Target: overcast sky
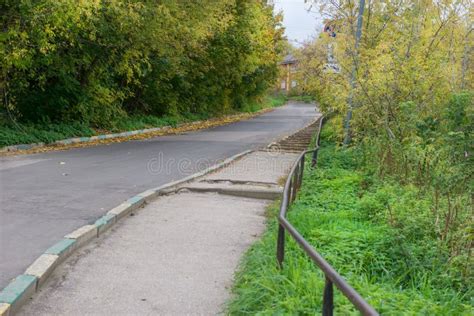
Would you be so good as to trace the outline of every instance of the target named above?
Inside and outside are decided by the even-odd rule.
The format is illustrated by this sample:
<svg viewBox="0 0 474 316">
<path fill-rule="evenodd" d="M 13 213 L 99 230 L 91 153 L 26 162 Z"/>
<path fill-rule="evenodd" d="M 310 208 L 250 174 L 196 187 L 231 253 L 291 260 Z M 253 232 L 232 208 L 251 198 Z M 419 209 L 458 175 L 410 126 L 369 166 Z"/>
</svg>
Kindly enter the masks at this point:
<svg viewBox="0 0 474 316">
<path fill-rule="evenodd" d="M 298 43 L 310 38 L 322 29 L 322 21 L 319 15 L 313 12 L 306 11 L 307 5 L 305 5 L 304 0 L 274 0 L 274 8 L 276 12 L 283 11 L 284 17 L 283 23 L 286 29 L 285 34 L 293 45 L 298 46 Z"/>
</svg>

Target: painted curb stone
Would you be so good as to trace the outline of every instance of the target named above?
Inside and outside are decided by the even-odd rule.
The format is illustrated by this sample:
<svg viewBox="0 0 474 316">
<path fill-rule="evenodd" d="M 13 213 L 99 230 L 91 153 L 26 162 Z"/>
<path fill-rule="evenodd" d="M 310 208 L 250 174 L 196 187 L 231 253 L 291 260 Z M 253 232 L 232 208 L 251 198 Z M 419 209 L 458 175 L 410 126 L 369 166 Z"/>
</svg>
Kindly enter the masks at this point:
<svg viewBox="0 0 474 316">
<path fill-rule="evenodd" d="M 77 242 L 73 239 L 72 239 L 65 238 L 60 241 L 46 250 L 45 253 L 46 254 L 58 255 L 58 263 L 68 257 L 70 253 L 74 250 L 75 242 Z"/>
<path fill-rule="evenodd" d="M 76 240 L 76 247 L 80 247 L 86 243 L 90 240 L 97 237 L 97 226 L 93 225 L 85 225 L 65 236 L 66 239 L 72 239 Z"/>
<path fill-rule="evenodd" d="M 143 198 L 144 198 L 145 202 L 149 202 L 155 198 L 158 194 L 158 192 L 154 190 L 150 189 L 150 190 L 145 191 L 137 195 L 139 196 Z"/>
<path fill-rule="evenodd" d="M 36 282 L 37 278 L 35 276 L 27 275 L 19 275 L 8 284 L 7 287 L 0 292 L 0 303 L 5 303 L 10 304 L 10 314 L 14 313 L 21 305 L 29 297 L 34 294 L 36 287 Z"/>
<path fill-rule="evenodd" d="M 10 312 L 10 304 L 6 303 L 0 303 L 0 316 L 9 316 Z"/>
<path fill-rule="evenodd" d="M 115 215 L 111 214 L 107 214 L 99 218 L 95 223 L 96 228 L 97 226 L 97 236 L 99 236 L 113 225 L 115 221 L 116 217 Z"/>
<path fill-rule="evenodd" d="M 132 208 L 130 203 L 125 202 L 114 208 L 108 212 L 106 213 L 109 214 L 114 215 L 116 218 L 116 220 L 119 220 L 124 217 L 131 213 Z"/>
<path fill-rule="evenodd" d="M 59 256 L 51 254 L 43 254 L 30 265 L 27 269 L 24 274 L 29 275 L 35 276 L 37 279 L 35 291 L 41 286 L 57 265 Z"/>
<path fill-rule="evenodd" d="M 137 195 L 127 200 L 126 203 L 128 203 L 131 205 L 130 210 L 131 211 L 135 210 L 141 206 L 145 203 L 145 199 L 141 196 Z"/>
</svg>

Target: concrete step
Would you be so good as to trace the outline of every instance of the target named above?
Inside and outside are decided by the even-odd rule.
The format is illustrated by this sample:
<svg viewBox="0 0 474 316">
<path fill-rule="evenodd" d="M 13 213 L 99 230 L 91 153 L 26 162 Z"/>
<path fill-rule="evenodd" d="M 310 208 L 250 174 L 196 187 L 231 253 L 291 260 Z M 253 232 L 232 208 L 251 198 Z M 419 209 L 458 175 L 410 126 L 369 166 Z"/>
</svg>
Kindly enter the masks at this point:
<svg viewBox="0 0 474 316">
<path fill-rule="evenodd" d="M 260 199 L 270 200 L 274 200 L 280 197 L 283 191 L 283 188 L 278 186 L 260 186 L 233 184 L 211 183 L 194 183 L 182 186 L 176 191 L 180 193 L 187 190 L 193 192 L 207 193 L 212 192 L 227 195 L 251 198 Z"/>
</svg>

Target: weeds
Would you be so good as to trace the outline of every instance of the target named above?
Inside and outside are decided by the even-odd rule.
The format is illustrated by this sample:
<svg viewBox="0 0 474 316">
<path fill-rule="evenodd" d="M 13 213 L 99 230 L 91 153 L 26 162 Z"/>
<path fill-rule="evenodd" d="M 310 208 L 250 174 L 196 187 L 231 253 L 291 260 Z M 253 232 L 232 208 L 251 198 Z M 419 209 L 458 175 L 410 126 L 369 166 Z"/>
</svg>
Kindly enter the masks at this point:
<svg viewBox="0 0 474 316">
<path fill-rule="evenodd" d="M 181 123 L 203 120 L 211 118 L 210 114 L 186 113 L 180 116 L 161 116 L 161 117 L 150 115 L 131 115 L 115 123 L 107 130 L 94 128 L 88 124 L 75 122 L 69 123 L 52 123 L 48 122 L 40 123 L 25 123 L 13 122 L 5 118 L 0 118 L 0 147 L 19 144 L 37 143 L 42 142 L 47 144 L 58 140 L 75 137 L 86 137 L 101 134 L 120 132 L 158 127 L 169 126 L 175 127 Z M 243 108 L 241 112 L 256 112 L 262 109 L 276 107 L 285 104 L 286 98 L 282 95 L 277 95 L 273 96 L 266 96 L 261 101 L 250 103 Z"/>
<path fill-rule="evenodd" d="M 315 102 L 314 101 L 314 97 L 310 95 L 293 95 L 289 96 L 290 101 L 291 100 L 296 101 L 307 103 Z"/>
<path fill-rule="evenodd" d="M 348 282 L 383 315 L 467 315 L 473 313 L 471 280 L 463 271 L 472 269 L 472 265 L 460 267 L 453 263 L 449 253 L 432 230 L 433 224 L 429 215 L 433 201 L 414 185 L 402 185 L 389 179 L 381 180 L 361 168 L 358 149 L 340 149 L 328 142 L 332 137 L 332 127 L 330 123 L 323 131 L 323 140 L 318 169 L 307 168 L 302 188 L 288 214 L 290 220 L 302 234 Z M 284 267 L 280 272 L 276 267 L 275 251 L 277 228 L 276 212 L 278 207 L 273 205 L 268 222 L 268 229 L 261 240 L 250 249 L 244 258 L 233 289 L 234 298 L 228 304 L 228 313 L 234 315 L 256 314 L 261 315 L 313 315 L 321 312 L 324 277 L 293 240 L 287 237 Z M 335 289 L 335 312 L 339 315 L 358 314 L 350 302 Z"/>
</svg>

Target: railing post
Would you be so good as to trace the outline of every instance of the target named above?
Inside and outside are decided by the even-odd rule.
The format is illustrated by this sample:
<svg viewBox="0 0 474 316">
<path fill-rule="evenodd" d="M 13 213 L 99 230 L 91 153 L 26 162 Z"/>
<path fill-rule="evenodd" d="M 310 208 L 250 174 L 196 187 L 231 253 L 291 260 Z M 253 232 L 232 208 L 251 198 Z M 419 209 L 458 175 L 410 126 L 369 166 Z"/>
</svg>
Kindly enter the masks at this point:
<svg viewBox="0 0 474 316">
<path fill-rule="evenodd" d="M 277 256 L 278 268 L 281 269 L 283 264 L 285 247 L 285 232 L 284 227 L 280 224 L 279 224 L 277 240 Z"/>
<path fill-rule="evenodd" d="M 301 168 L 299 178 L 298 190 L 301 187 L 304 173 L 304 167 L 305 159 L 305 155 L 303 155 L 301 161 Z"/>
<path fill-rule="evenodd" d="M 327 277 L 326 278 L 324 291 L 323 300 L 323 304 L 322 315 L 325 316 L 332 316 L 333 314 L 334 304 L 333 299 L 333 284 L 331 280 Z"/>
<path fill-rule="evenodd" d="M 314 167 L 315 167 L 317 163 L 318 155 L 319 147 L 317 147 L 313 153 L 312 161 L 311 166 Z"/>
<path fill-rule="evenodd" d="M 292 200 L 293 192 L 293 180 L 292 175 L 291 177 L 288 190 L 288 197 L 286 205 L 287 209 L 288 209 L 290 204 Z"/>
<path fill-rule="evenodd" d="M 322 116 L 321 121 L 319 128 L 317 142 L 317 147 L 320 147 L 320 143 L 321 133 L 324 122 L 324 116 L 323 118 Z"/>
<path fill-rule="evenodd" d="M 292 195 L 291 202 L 292 202 L 296 199 L 297 191 L 298 180 L 299 168 L 299 163 L 296 168 L 294 173 L 292 176 Z"/>
</svg>

